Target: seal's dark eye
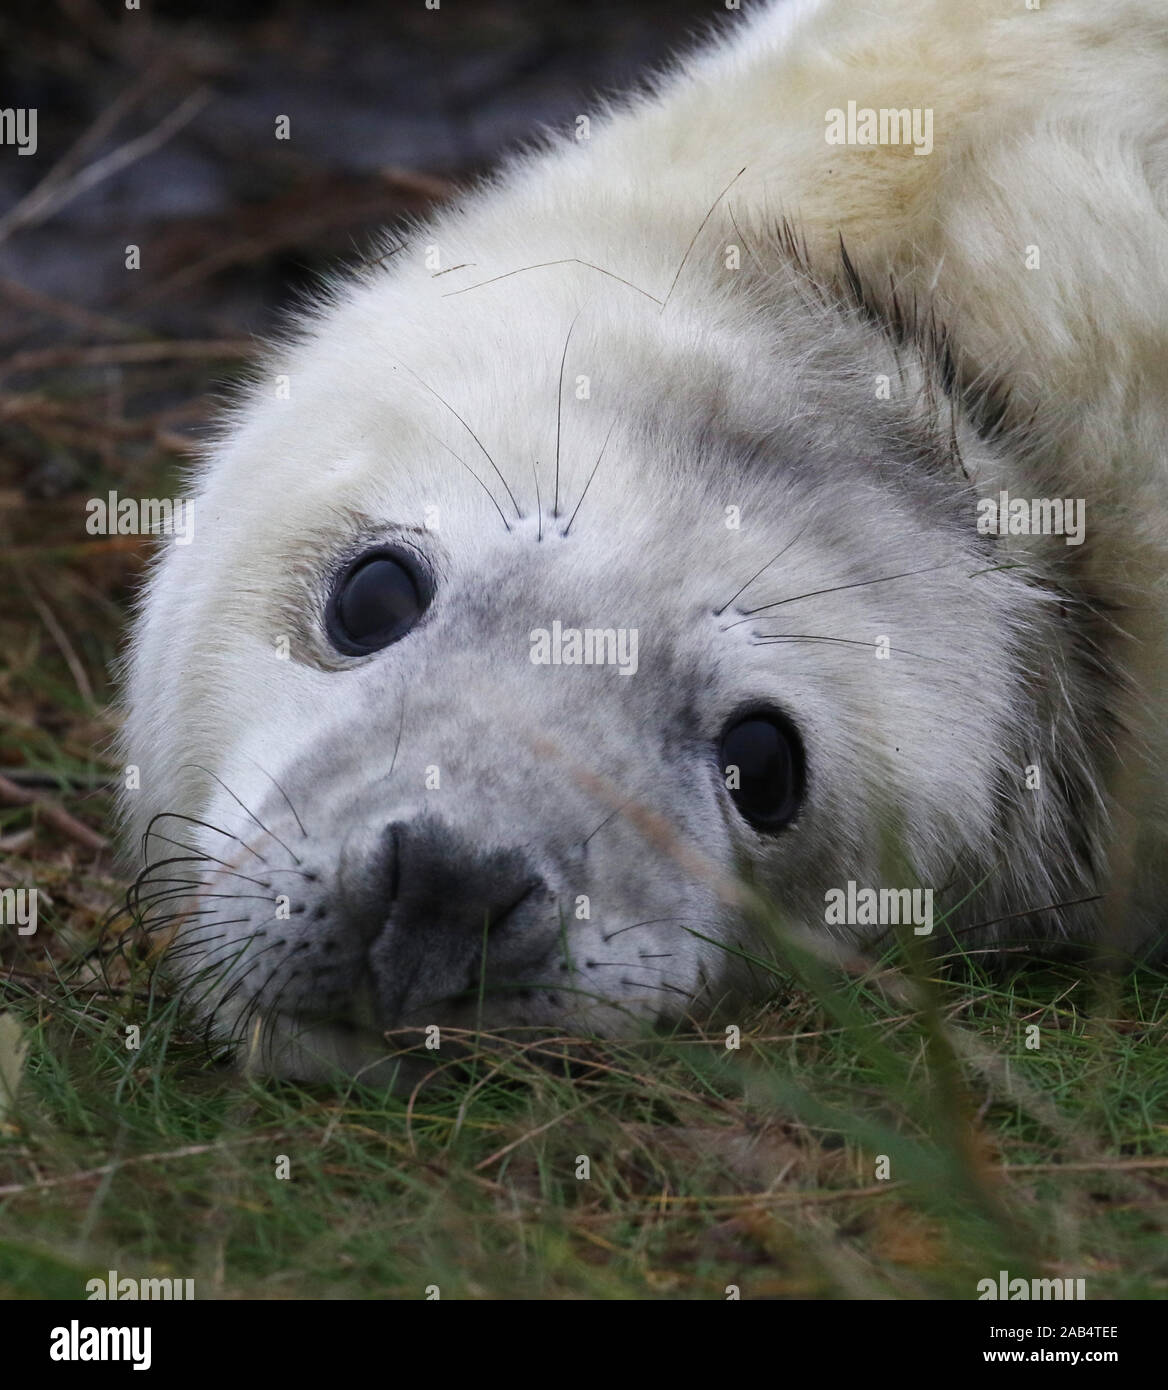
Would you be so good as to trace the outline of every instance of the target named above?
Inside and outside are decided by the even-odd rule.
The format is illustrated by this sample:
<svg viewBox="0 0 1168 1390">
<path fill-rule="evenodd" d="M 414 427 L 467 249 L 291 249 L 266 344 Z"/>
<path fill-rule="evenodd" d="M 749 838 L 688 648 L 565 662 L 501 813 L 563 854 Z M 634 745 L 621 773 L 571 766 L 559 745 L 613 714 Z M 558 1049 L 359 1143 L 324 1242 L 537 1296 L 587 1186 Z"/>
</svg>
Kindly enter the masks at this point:
<svg viewBox="0 0 1168 1390">
<path fill-rule="evenodd" d="M 364 655 L 381 649 L 400 639 L 415 625 L 428 604 L 431 596 L 429 584 L 416 565 L 398 552 L 379 550 L 362 555 L 343 572 L 335 585 L 326 609 L 326 625 L 329 637 L 338 650 L 350 655 Z"/>
<path fill-rule="evenodd" d="M 770 710 L 751 713 L 730 723 L 723 733 L 720 746 L 720 764 L 728 791 L 739 813 L 756 829 L 763 832 L 774 832 L 788 824 L 798 812 L 804 792 L 804 756 L 801 741 L 795 728 L 785 716 Z"/>
</svg>

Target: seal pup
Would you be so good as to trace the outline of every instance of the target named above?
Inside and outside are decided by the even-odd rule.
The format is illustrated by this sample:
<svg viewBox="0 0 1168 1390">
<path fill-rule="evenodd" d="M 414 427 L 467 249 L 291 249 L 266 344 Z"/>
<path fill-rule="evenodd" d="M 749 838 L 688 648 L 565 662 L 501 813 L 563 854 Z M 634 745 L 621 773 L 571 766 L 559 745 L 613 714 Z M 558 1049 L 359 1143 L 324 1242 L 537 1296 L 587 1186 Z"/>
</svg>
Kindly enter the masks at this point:
<svg viewBox="0 0 1168 1390">
<path fill-rule="evenodd" d="M 129 839 L 146 854 L 138 891 L 148 920 L 173 931 L 172 966 L 216 1030 L 274 1073 L 311 1078 L 338 1066 L 379 1077 L 387 1029 L 472 1026 L 618 1031 L 745 997 L 752 926 L 738 883 L 766 893 L 780 921 L 823 943 L 864 943 L 888 932 L 887 914 L 991 944 L 1013 935 L 1090 938 L 1117 921 L 1132 942 L 1158 933 L 1163 917 L 1168 391 L 1168 24 L 1154 0 L 944 3 L 816 0 L 724 15 L 716 39 L 640 95 L 591 114 L 330 288 L 262 366 L 193 477 L 194 542 L 162 549 L 142 597 L 128 659 L 124 759 L 135 771 L 122 802 Z"/>
</svg>

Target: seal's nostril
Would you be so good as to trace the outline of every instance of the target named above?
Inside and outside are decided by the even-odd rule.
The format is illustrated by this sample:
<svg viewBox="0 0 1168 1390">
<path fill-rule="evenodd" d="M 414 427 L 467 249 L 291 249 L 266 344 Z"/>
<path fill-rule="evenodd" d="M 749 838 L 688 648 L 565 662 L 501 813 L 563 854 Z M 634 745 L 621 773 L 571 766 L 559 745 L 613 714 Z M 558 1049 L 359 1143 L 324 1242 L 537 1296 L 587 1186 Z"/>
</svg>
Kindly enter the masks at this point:
<svg viewBox="0 0 1168 1390">
<path fill-rule="evenodd" d="M 462 995 L 472 978 L 477 988 L 483 981 L 487 940 L 490 936 L 489 972 L 493 979 L 523 969 L 546 955 L 546 932 L 532 929 L 534 913 L 552 900 L 552 889 L 524 849 L 484 847 L 479 826 L 455 826 L 427 811 L 411 819 L 396 817 L 378 826 L 354 827 L 342 848 L 336 892 L 330 897 L 329 932 L 367 975 L 378 1017 L 393 1020 L 415 1005 Z M 546 927 L 555 927 L 550 915 Z"/>
<path fill-rule="evenodd" d="M 366 867 L 367 886 L 376 892 L 381 927 L 401 942 L 412 936 L 430 943 L 429 949 L 454 958 L 469 950 L 481 951 L 484 929 L 494 934 L 512 927 L 518 914 L 541 895 L 551 891 L 524 851 L 518 848 L 483 849 L 474 831 L 459 829 L 427 813 L 411 821 L 398 821 L 386 827 L 380 836 L 375 861 Z M 369 891 L 363 895 L 368 912 Z"/>
<path fill-rule="evenodd" d="M 537 892 L 547 887 L 542 878 L 532 877 L 524 886 L 518 896 L 496 917 L 492 919 L 488 917 L 489 927 L 493 930 L 502 925 L 505 920 Z"/>
<path fill-rule="evenodd" d="M 376 887 L 382 920 L 402 930 L 452 930 L 481 938 L 484 925 L 494 932 L 547 886 L 524 853 L 518 849 L 484 850 L 471 836 L 428 814 L 412 821 L 389 823 L 381 834 L 374 863 L 368 866 L 369 882 Z"/>
</svg>

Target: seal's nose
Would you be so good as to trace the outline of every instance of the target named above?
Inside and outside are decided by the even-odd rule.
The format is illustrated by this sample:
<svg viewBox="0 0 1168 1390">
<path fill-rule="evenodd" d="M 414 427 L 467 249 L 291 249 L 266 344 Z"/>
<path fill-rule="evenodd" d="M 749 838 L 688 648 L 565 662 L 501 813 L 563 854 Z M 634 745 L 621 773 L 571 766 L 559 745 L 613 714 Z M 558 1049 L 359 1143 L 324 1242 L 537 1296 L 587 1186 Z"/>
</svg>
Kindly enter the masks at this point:
<svg viewBox="0 0 1168 1390">
<path fill-rule="evenodd" d="M 499 927 L 517 907 L 546 886 L 525 855 L 517 849 L 483 851 L 455 829 L 434 817 L 427 816 L 385 827 L 380 844 L 382 862 L 379 867 L 385 894 L 386 918 L 402 931 L 445 931 L 481 939 L 484 932 Z"/>
<path fill-rule="evenodd" d="M 473 987 L 484 964 L 488 936 L 492 941 L 492 958 L 499 960 L 498 937 L 504 927 L 516 924 L 521 907 L 551 895 L 545 880 L 521 849 L 485 850 L 459 830 L 432 815 L 393 821 L 364 842 L 364 852 L 347 854 L 343 887 L 343 922 L 365 949 L 380 1001 L 395 1017 L 406 1005 L 445 998 Z M 522 951 L 535 944 L 503 935 Z"/>
</svg>

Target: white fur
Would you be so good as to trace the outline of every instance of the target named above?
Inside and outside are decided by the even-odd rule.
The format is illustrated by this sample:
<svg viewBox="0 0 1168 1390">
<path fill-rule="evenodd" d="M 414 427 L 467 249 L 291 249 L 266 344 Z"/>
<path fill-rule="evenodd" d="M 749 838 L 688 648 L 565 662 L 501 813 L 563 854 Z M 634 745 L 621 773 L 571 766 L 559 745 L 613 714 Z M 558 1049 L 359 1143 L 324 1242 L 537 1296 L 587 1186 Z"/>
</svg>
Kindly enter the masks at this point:
<svg viewBox="0 0 1168 1390">
<path fill-rule="evenodd" d="M 135 838 L 158 812 L 179 811 L 220 829 L 166 822 L 158 830 L 236 867 L 293 862 L 238 804 L 335 878 L 356 824 L 432 810 L 497 846 L 575 841 L 628 801 L 663 818 L 668 835 L 619 815 L 593 843 L 593 868 L 555 881 L 566 902 L 588 891 L 600 917 L 572 924 L 585 990 L 622 1006 L 581 1011 L 570 1000 L 499 1013 L 498 1021 L 617 1027 L 623 1008 L 658 1017 L 684 993 L 708 1002 L 732 986 L 721 951 L 678 926 L 738 940 L 724 885 L 744 863 L 760 875 L 787 921 L 821 934 L 824 885 L 879 881 L 890 834 L 920 881 L 941 887 L 958 863 L 984 879 L 966 921 L 991 919 L 1110 889 L 1109 907 L 1039 917 L 1048 930 L 1092 931 L 1111 921 L 1155 931 L 1163 892 L 1168 630 L 1168 26 L 1159 0 L 939 3 L 885 0 L 860 7 L 820 0 L 720 18 L 721 40 L 682 63 L 648 96 L 591 116 L 591 136 L 530 154 L 334 291 L 296 340 L 274 351 L 195 480 L 196 542 L 164 550 L 141 607 L 129 663 L 125 758 L 142 772 L 124 807 Z M 437 506 L 440 528 L 420 539 L 440 575 L 433 625 L 349 670 L 320 635 L 320 589 L 361 535 L 422 521 Z M 809 799 L 796 828 L 768 843 L 736 821 L 708 752 L 729 712 L 746 698 L 776 700 L 799 721 L 808 747 Z M 913 300 L 945 327 L 967 398 L 991 384 L 1010 390 L 1001 430 L 987 442 L 967 401 L 939 402 L 928 347 L 897 345 L 847 303 L 841 235 L 879 319 Z M 1058 538 L 1009 538 L 985 561 L 971 503 L 1004 487 L 1019 496 L 1085 497 L 1089 543 L 1072 557 Z M 526 633 L 555 619 L 641 628 L 640 672 L 549 672 L 527 662 Z M 848 104 L 932 108 L 934 151 L 827 145 L 824 113 Z M 271 1067 L 310 1075 L 322 1057 L 355 1067 L 376 1057 L 384 1020 L 365 1002 L 363 1043 L 268 1020 Z M 753 607 L 853 582 L 854 587 L 775 609 L 766 631 L 893 641 L 891 662 L 842 643 L 750 644 L 759 626 L 711 615 L 790 541 L 792 548 L 747 591 Z M 972 481 L 920 479 L 922 456 L 942 457 L 951 423 Z M 637 989 L 611 989 L 620 927 L 638 944 Z M 569 329 L 560 435 L 560 523 L 552 523 L 559 373 Z M 224 1029 L 237 1023 L 264 970 L 229 1000 L 214 987 Z M 1073 866 L 1076 832 L 1112 870 L 1105 882 Z M 609 445 L 568 538 L 558 537 L 612 429 Z M 271 906 L 263 901 L 223 934 L 242 944 Z M 305 847 L 270 779 L 282 782 L 309 830 Z M 233 887 L 213 862 L 200 866 L 201 891 Z M 785 217 L 806 249 L 802 268 L 779 230 Z M 873 401 L 879 373 L 896 380 L 893 402 Z M 486 452 L 505 476 L 525 516 L 518 521 Z M 179 930 L 197 947 L 214 912 Z M 1084 642 L 1102 666 L 1095 683 L 1083 671 Z M 443 790 L 424 791 L 425 767 L 438 764 Z M 1041 765 L 1043 789 L 1024 787 L 1028 764 Z M 742 530 L 726 530 L 725 507 L 741 508 Z M 181 851 L 152 839 L 150 860 Z M 511 530 L 467 469 L 491 488 Z M 913 568 L 915 580 L 864 583 Z"/>
</svg>

